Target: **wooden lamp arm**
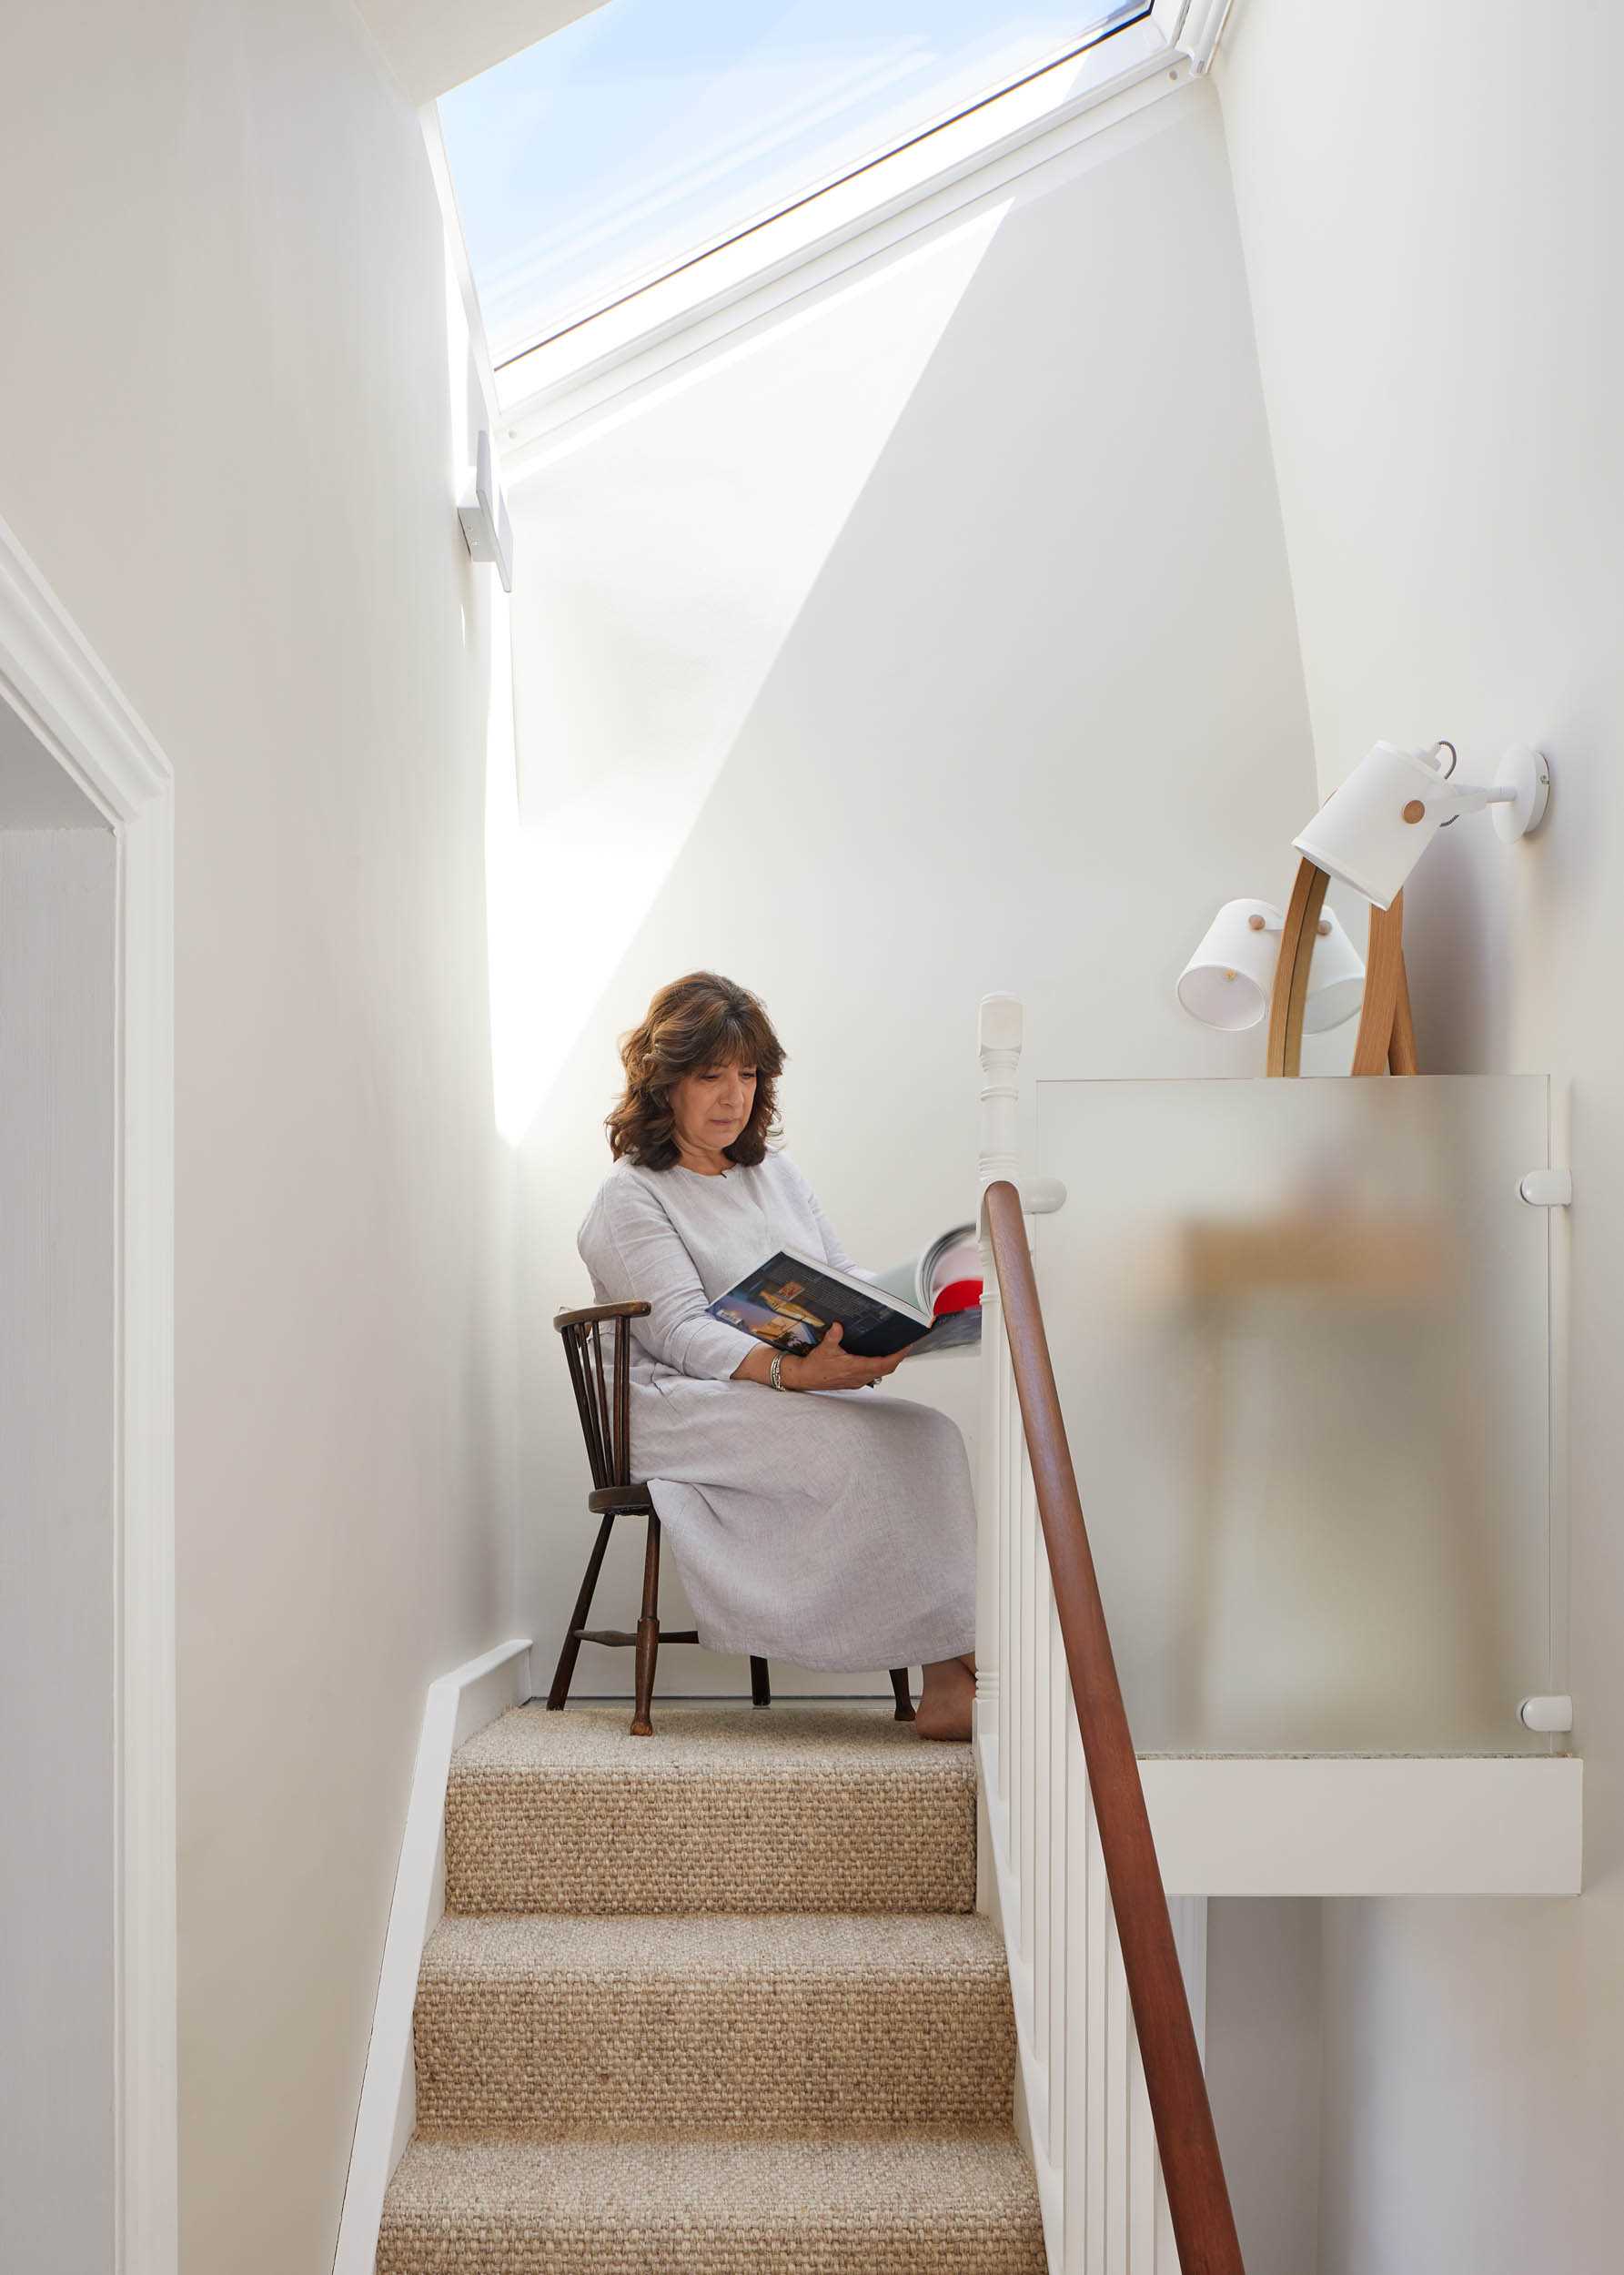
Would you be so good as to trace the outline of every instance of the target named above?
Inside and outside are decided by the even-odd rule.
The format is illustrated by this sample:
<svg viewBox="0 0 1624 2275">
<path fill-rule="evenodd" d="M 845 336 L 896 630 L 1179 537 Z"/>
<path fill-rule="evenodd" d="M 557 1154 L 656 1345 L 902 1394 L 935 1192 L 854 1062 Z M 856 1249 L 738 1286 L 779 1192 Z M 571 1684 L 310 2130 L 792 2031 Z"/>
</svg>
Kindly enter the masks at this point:
<svg viewBox="0 0 1624 2275">
<path fill-rule="evenodd" d="M 1353 1075 L 1414 1075 L 1418 1068 L 1402 943 L 1403 892 L 1398 893 L 1388 910 L 1371 909 L 1365 993 L 1350 1071 Z M 1266 1072 L 1271 1077 L 1298 1077 L 1309 969 L 1329 875 L 1304 856 L 1299 863 L 1284 925 L 1270 1006 Z"/>
</svg>

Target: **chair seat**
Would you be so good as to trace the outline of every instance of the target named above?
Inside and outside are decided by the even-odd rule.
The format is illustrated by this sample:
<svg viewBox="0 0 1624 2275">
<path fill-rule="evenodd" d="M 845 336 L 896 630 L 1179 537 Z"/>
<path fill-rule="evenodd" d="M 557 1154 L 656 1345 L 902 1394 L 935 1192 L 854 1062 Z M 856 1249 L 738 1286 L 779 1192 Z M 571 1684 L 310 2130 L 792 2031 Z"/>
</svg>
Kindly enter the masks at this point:
<svg viewBox="0 0 1624 2275">
<path fill-rule="evenodd" d="M 655 1514 L 654 1507 L 647 1484 L 635 1482 L 598 1488 L 588 1494 L 588 1510 L 596 1514 Z"/>
</svg>

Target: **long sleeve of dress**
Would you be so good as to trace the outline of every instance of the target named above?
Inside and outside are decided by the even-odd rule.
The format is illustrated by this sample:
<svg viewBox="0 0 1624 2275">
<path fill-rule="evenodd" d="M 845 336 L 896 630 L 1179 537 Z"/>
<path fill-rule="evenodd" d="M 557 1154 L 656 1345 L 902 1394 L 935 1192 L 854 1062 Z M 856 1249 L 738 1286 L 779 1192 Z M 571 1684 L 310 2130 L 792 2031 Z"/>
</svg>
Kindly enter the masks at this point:
<svg viewBox="0 0 1624 2275">
<path fill-rule="evenodd" d="M 590 1260 L 614 1300 L 641 1299 L 651 1304 L 649 1316 L 631 1321 L 632 1336 L 658 1360 L 688 1375 L 721 1380 L 731 1378 L 746 1354 L 758 1348 L 755 1338 L 709 1316 L 705 1291 L 690 1253 L 657 1197 L 630 1179 L 615 1186 L 603 1221 L 608 1239 Z"/>
</svg>

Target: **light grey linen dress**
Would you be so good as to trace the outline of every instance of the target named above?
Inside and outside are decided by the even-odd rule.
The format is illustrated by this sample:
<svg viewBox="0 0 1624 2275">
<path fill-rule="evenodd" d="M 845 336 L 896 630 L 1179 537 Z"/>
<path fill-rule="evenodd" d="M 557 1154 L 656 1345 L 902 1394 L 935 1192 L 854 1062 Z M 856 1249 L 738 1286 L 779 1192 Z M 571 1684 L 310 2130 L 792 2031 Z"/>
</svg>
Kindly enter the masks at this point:
<svg viewBox="0 0 1624 2275">
<path fill-rule="evenodd" d="M 973 1643 L 974 1512 L 967 1456 L 957 1423 L 937 1410 L 873 1389 L 788 1393 L 730 1378 L 755 1339 L 707 1315 L 706 1307 L 785 1243 L 856 1273 L 807 1181 L 784 1152 L 712 1177 L 678 1166 L 658 1172 L 620 1160 L 599 1188 L 577 1237 L 599 1302 L 645 1299 L 651 1312 L 632 1323 L 630 1403 L 632 1474 L 648 1481 L 706 1646 L 827 1671 L 920 1665 L 970 1652 Z"/>
</svg>

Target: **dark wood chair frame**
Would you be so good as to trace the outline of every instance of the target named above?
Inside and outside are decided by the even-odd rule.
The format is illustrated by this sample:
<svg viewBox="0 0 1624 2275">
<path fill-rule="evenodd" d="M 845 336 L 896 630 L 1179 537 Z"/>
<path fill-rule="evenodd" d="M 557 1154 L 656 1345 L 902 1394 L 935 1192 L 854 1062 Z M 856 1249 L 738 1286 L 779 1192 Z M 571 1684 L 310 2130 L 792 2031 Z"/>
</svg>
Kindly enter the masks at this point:
<svg viewBox="0 0 1624 2275">
<path fill-rule="evenodd" d="M 648 1302 L 631 1301 L 559 1311 L 552 1321 L 563 1342 L 593 1481 L 587 1506 L 600 1520 L 547 1700 L 549 1710 L 561 1710 L 567 1701 L 581 1643 L 635 1649 L 635 1703 L 630 1735 L 652 1735 L 651 1714 L 658 1652 L 661 1643 L 698 1643 L 698 1631 L 661 1631 L 658 1615 L 661 1524 L 648 1486 L 631 1479 L 630 1435 L 630 1321 L 650 1312 Z M 615 1520 L 619 1516 L 644 1517 L 647 1525 L 641 1615 L 635 1631 L 589 1628 L 586 1623 Z M 907 1668 L 890 1669 L 897 1721 L 915 1719 Z M 751 1654 L 751 1703 L 759 1708 L 771 1704 L 770 1670 L 765 1658 Z M 612 1323 L 614 1337 L 612 1370 L 605 1370 L 602 1333 Z"/>
</svg>

